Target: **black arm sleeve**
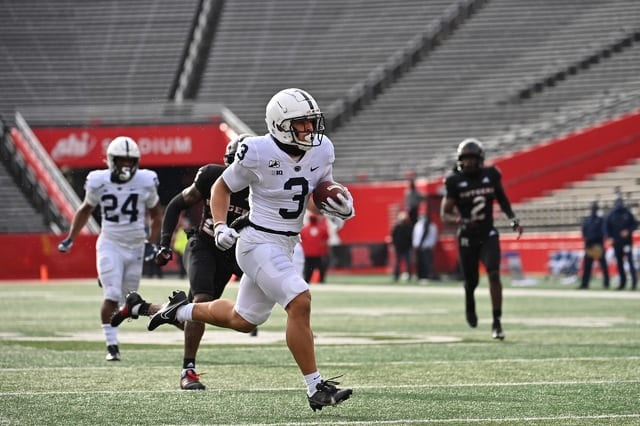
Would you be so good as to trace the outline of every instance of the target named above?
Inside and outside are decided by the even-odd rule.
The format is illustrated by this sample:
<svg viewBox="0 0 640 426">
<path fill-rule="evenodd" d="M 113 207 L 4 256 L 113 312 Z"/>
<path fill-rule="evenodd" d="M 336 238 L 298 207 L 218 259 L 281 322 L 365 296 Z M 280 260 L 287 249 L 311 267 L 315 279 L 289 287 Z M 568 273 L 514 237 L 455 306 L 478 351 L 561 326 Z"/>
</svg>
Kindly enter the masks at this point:
<svg viewBox="0 0 640 426">
<path fill-rule="evenodd" d="M 496 200 L 497 200 L 502 210 L 507 216 L 509 219 L 513 219 L 515 216 L 508 198 L 501 183 L 499 183 L 495 189 Z"/>
<path fill-rule="evenodd" d="M 179 219 L 180 213 L 188 208 L 188 206 L 181 192 L 173 197 L 167 206 L 163 218 L 160 242 L 161 246 L 169 247 L 171 243 L 171 239 Z"/>
</svg>

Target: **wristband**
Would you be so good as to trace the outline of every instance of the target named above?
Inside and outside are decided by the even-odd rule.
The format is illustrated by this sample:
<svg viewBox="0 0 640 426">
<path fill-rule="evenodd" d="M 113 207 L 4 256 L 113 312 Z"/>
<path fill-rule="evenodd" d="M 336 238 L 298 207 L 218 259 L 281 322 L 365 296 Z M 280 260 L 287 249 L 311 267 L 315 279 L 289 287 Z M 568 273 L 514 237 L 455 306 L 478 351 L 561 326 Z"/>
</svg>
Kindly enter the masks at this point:
<svg viewBox="0 0 640 426">
<path fill-rule="evenodd" d="M 224 221 L 217 221 L 219 222 L 215 222 L 214 225 L 214 229 L 218 226 L 222 224 L 225 224 L 226 226 L 226 222 Z"/>
</svg>

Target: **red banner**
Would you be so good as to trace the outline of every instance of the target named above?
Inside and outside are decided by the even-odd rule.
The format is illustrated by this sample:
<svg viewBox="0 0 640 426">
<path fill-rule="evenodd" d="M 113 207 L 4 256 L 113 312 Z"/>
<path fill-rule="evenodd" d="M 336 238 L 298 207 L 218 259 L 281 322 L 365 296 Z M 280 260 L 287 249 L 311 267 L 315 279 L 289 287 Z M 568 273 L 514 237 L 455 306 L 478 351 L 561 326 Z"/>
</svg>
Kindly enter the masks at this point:
<svg viewBox="0 0 640 426">
<path fill-rule="evenodd" d="M 141 163 L 142 167 L 181 166 L 200 166 L 205 163 L 222 161 L 228 138 L 219 124 L 195 124 L 189 125 L 120 126 L 104 127 L 73 127 L 33 128 L 34 132 L 57 165 L 73 168 L 99 168 L 105 166 L 106 149 L 110 141 L 115 137 L 125 135 L 135 139 L 141 151 Z"/>
</svg>

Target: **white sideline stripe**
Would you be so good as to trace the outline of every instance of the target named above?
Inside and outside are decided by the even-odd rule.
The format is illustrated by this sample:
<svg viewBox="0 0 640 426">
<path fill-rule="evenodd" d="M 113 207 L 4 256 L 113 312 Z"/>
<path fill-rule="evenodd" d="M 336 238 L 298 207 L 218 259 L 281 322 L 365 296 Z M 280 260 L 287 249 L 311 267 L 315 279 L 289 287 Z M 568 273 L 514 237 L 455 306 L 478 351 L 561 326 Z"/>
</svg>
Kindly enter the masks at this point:
<svg viewBox="0 0 640 426">
<path fill-rule="evenodd" d="M 640 379 L 637 380 L 612 380 L 562 381 L 554 382 L 546 381 L 502 383 L 498 382 L 476 383 L 448 384 L 427 384 L 405 385 L 387 385 L 383 387 L 386 389 L 400 389 L 457 388 L 480 387 L 502 387 L 535 386 L 599 385 L 640 384 Z M 13 392 L 0 392 L 0 396 L 47 395 L 73 395 L 78 394 L 82 395 L 91 394 L 146 394 L 169 393 L 184 393 L 184 390 L 174 389 L 167 389 L 165 390 L 119 390 L 115 391 L 107 390 L 57 391 L 47 391 L 41 392 L 35 391 Z M 267 392 L 271 393 L 276 392 L 293 392 L 300 391 L 300 387 L 290 388 L 284 387 L 282 388 L 219 388 L 207 390 L 207 392 L 219 393 L 228 392 Z M 369 389 L 380 389 L 380 385 L 366 385 L 362 386 L 355 386 L 356 390 Z"/>
<path fill-rule="evenodd" d="M 372 285 L 356 284 L 326 284 L 310 286 L 312 292 L 358 293 L 356 294 L 371 293 L 414 294 L 418 293 L 446 295 L 464 295 L 462 282 L 455 285 L 434 284 L 433 286 L 421 286 L 410 284 L 376 284 Z M 506 296 L 513 297 L 550 297 L 580 299 L 588 298 L 609 299 L 640 299 L 640 292 L 608 290 L 594 288 L 587 291 L 578 291 L 574 288 L 568 289 L 538 289 L 531 287 L 524 288 L 505 285 L 503 291 Z M 32 285 L 42 286 L 45 290 L 47 284 L 60 285 L 81 285 L 86 284 L 95 285 L 95 279 L 53 279 L 44 284 L 39 280 L 5 281 L 0 282 L 9 284 Z M 150 287 L 156 287 L 172 289 L 184 287 L 186 281 L 172 278 L 156 279 L 144 278 L 141 284 L 141 288 Z M 230 283 L 229 288 L 237 288 L 237 283 Z M 481 281 L 480 286 L 487 287 L 486 281 Z"/>
<path fill-rule="evenodd" d="M 447 424 L 452 423 L 457 424 L 474 423 L 497 422 L 495 423 L 512 422 L 549 421 L 560 420 L 596 420 L 636 418 L 640 418 L 640 414 L 621 414 L 619 415 L 596 415 L 574 416 L 536 417 L 519 417 L 497 418 L 461 418 L 439 419 L 413 419 L 409 420 L 403 419 L 398 420 L 370 421 L 338 421 L 332 420 L 330 425 L 375 425 L 398 424 Z M 250 426 L 292 426 L 315 425 L 327 426 L 327 421 L 321 422 L 305 422 L 283 423 L 248 423 L 243 425 Z M 238 424 L 230 424 L 228 425 L 222 424 L 218 426 L 233 426 Z"/>
<path fill-rule="evenodd" d="M 472 360 L 450 360 L 399 361 L 378 363 L 374 362 L 361 363 L 353 362 L 323 362 L 320 366 L 325 367 L 333 366 L 356 367 L 365 365 L 373 368 L 378 365 L 390 365 L 405 366 L 418 365 L 441 364 L 451 365 L 452 364 L 471 364 L 475 365 L 484 363 L 492 365 L 498 363 L 508 364 L 509 363 L 546 363 L 553 362 L 557 363 L 581 361 L 593 361 L 597 362 L 606 361 L 640 361 L 640 356 L 621 356 L 617 357 L 582 357 L 550 358 L 528 359 L 527 358 Z M 77 367 L 46 367 L 36 368 L 30 367 L 26 368 L 9 367 L 0 369 L 0 371 L 5 372 L 38 371 L 54 371 L 77 370 Z M 229 368 L 247 366 L 243 363 L 226 363 L 223 365 L 209 365 L 209 369 L 222 368 Z M 112 366 L 96 366 L 94 367 L 82 367 L 83 370 L 97 371 L 104 370 L 112 370 Z M 152 370 L 175 370 L 175 366 L 164 366 L 160 367 L 145 367 L 145 369 Z M 138 370 L 141 368 L 136 365 L 129 366 L 119 366 L 119 370 Z M 279 364 L 283 367 L 297 366 L 293 361 L 288 364 Z M 12 354 L 12 352 L 2 352 L 5 354 Z M 19 354 L 23 352 L 13 352 L 13 354 Z M 201 366 L 201 369 L 206 369 Z"/>
</svg>

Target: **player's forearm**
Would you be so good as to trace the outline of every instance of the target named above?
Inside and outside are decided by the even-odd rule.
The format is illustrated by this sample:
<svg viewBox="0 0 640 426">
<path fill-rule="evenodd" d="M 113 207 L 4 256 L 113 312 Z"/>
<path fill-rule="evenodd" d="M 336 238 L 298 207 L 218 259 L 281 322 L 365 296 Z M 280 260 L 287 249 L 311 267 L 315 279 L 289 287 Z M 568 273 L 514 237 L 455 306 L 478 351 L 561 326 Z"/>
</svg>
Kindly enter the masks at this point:
<svg viewBox="0 0 640 426">
<path fill-rule="evenodd" d="M 160 245 L 169 247 L 171 239 L 178 222 L 180 214 L 183 210 L 187 208 L 182 192 L 172 198 L 165 210 L 164 216 L 162 220 L 161 228 Z"/>
<path fill-rule="evenodd" d="M 219 223 L 227 223 L 227 215 L 229 210 L 231 190 L 230 190 L 222 178 L 219 178 L 214 184 L 211 189 L 210 206 L 212 217 L 214 222 L 214 226 Z"/>
</svg>

